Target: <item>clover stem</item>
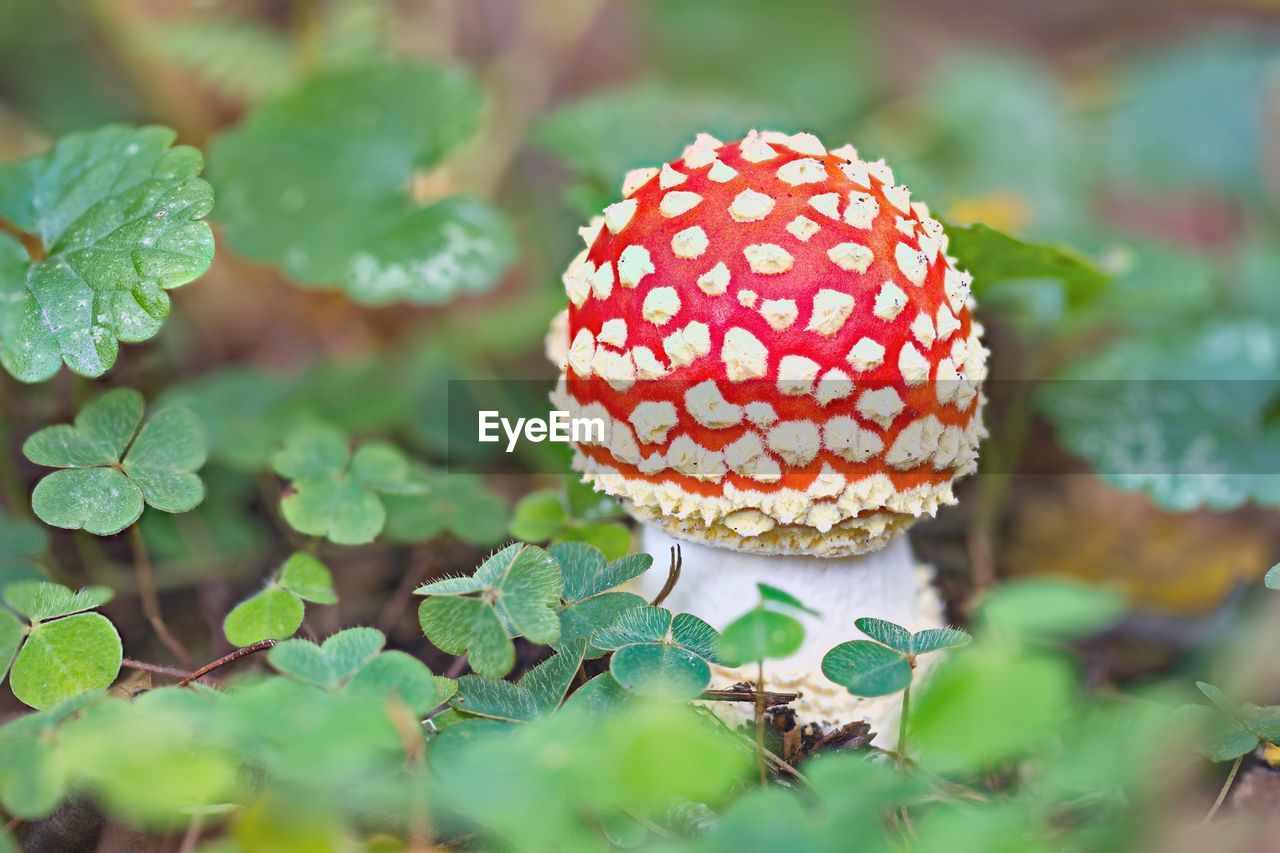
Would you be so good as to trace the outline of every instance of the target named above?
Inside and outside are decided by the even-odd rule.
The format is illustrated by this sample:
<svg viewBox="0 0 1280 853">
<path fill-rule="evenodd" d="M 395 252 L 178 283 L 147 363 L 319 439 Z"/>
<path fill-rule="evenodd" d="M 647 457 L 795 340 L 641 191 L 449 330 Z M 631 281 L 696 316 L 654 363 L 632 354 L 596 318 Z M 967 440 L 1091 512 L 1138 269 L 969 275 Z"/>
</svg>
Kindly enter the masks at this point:
<svg viewBox="0 0 1280 853">
<path fill-rule="evenodd" d="M 757 677 L 755 703 L 756 738 L 758 751 L 760 780 L 762 786 L 767 786 L 767 773 L 764 752 L 764 677 L 763 657 L 757 663 Z"/>
<path fill-rule="evenodd" d="M 910 703 L 911 682 L 904 688 L 900 715 L 897 747 L 898 763 L 900 768 L 905 765 L 907 756 L 906 751 L 908 718 Z"/>
<path fill-rule="evenodd" d="M 178 682 L 178 686 L 185 686 L 230 663 L 258 652 L 271 649 L 277 644 L 277 640 L 268 638 L 240 648 L 209 663 L 202 666 L 184 677 Z"/>
<path fill-rule="evenodd" d="M 145 616 L 164 645 L 186 666 L 192 666 L 192 659 L 185 647 L 170 631 L 163 618 L 156 588 L 149 555 L 139 526 L 135 523 L 130 529 L 131 543 L 134 554 L 134 564 L 139 596 Z"/>
<path fill-rule="evenodd" d="M 1242 764 L 1245 755 L 1242 754 L 1235 760 L 1223 785 L 1220 790 L 1216 799 L 1211 808 L 1199 824 L 1202 826 L 1207 825 L 1216 815 L 1220 808 L 1223 804 Z"/>
</svg>

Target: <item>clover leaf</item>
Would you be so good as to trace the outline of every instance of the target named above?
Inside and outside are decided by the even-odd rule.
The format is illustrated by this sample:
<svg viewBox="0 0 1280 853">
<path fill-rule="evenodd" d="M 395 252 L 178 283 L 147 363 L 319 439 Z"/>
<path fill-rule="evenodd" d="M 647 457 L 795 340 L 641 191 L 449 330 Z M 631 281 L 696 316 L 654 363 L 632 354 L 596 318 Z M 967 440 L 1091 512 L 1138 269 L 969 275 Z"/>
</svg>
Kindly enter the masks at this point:
<svg viewBox="0 0 1280 853">
<path fill-rule="evenodd" d="M 415 172 L 432 167 L 475 130 L 482 99 L 476 87 L 459 73 L 402 63 L 386 63 L 369 67 L 325 72 L 254 111 L 237 127 L 214 142 L 210 155 L 211 170 L 220 198 L 219 215 L 232 246 L 250 258 L 281 264 L 289 276 L 306 285 L 342 285 L 353 299 L 366 304 L 410 303 L 438 304 L 461 292 L 482 290 L 491 285 L 514 258 L 514 239 L 500 214 L 480 201 L 453 196 L 422 207 L 411 191 Z"/>
<path fill-rule="evenodd" d="M 699 618 L 686 613 L 675 615 L 665 608 L 644 606 L 624 612 L 610 625 L 595 632 L 591 640 L 598 648 L 614 650 L 609 669 L 620 685 L 634 693 L 692 698 L 702 692 L 711 681 L 710 663 L 719 661 L 716 649 L 718 635 L 715 629 Z"/>
<path fill-rule="evenodd" d="M 1236 705 L 1216 686 L 1198 681 L 1195 686 L 1212 702 L 1213 708 L 1200 705 L 1185 705 L 1177 709 L 1180 715 L 1194 724 L 1202 733 L 1201 749 L 1211 761 L 1220 762 L 1234 759 L 1256 748 L 1260 742 L 1275 743 L 1280 739 L 1280 707 L 1255 705 L 1251 703 Z"/>
<path fill-rule="evenodd" d="M 854 624 L 872 640 L 855 640 L 839 644 L 825 655 L 821 665 L 823 674 L 830 680 L 843 686 L 854 695 L 868 697 L 889 695 L 910 688 L 915 658 L 921 654 L 967 645 L 972 639 L 966 632 L 953 628 L 929 629 L 914 633 L 892 622 L 874 618 L 859 618 Z"/>
<path fill-rule="evenodd" d="M 27 439 L 22 448 L 27 458 L 36 464 L 63 469 L 42 478 L 32 493 L 32 508 L 40 519 L 55 527 L 86 530 L 97 535 L 113 535 L 136 521 L 146 505 L 168 513 L 183 513 L 197 506 L 204 497 L 204 484 L 195 472 L 204 464 L 206 453 L 201 423 L 189 411 L 176 407 L 164 408 L 143 421 L 143 396 L 131 389 L 116 389 L 102 394 L 79 411 L 74 423 L 44 428 Z"/>
<path fill-rule="evenodd" d="M 758 586 L 760 601 L 757 606 L 728 625 L 719 639 L 717 647 L 721 659 L 732 666 L 740 666 L 748 662 L 787 657 L 798 651 L 803 642 L 805 633 L 803 624 L 788 611 L 818 615 L 792 595 L 776 587 L 761 583 Z"/>
<path fill-rule="evenodd" d="M 166 290 L 198 278 L 210 265 L 214 249 L 211 231 L 203 219 L 212 207 L 212 188 L 197 176 L 204 162 L 196 148 L 173 146 L 174 132 L 158 126 L 138 129 L 112 126 L 64 136 L 49 152 L 15 163 L 0 165 L 0 218 L 27 237 L 28 247 L 0 232 L 0 362 L 19 381 L 38 382 L 52 377 L 64 362 L 73 372 L 92 377 L 103 375 L 116 361 L 119 342 L 141 342 L 154 336 L 170 310 Z"/>
<path fill-rule="evenodd" d="M 50 708 L 77 694 L 105 688 L 114 681 L 122 662 L 122 644 L 117 630 L 105 616 L 91 611 L 111 598 L 112 592 L 104 587 L 88 587 L 76 592 L 62 586 L 42 581 L 19 581 L 4 588 L 4 603 L 27 620 L 25 625 L 8 610 L 0 610 L 0 677 L 7 672 L 14 695 L 25 704 L 39 710 Z"/>
<path fill-rule="evenodd" d="M 264 588 L 232 609 L 224 619 L 223 629 L 228 641 L 237 646 L 243 647 L 264 639 L 284 639 L 293 635 L 301 625 L 304 615 L 304 601 L 325 604 L 335 604 L 338 599 L 333 589 L 332 578 L 328 568 L 311 554 L 299 552 L 294 554 L 284 563 L 279 572 Z"/>
<path fill-rule="evenodd" d="M 560 706 L 581 664 L 586 646 L 584 640 L 564 645 L 560 651 L 530 670 L 516 683 L 470 675 L 461 677 L 458 681 L 457 695 L 450 701 L 454 708 L 474 715 L 518 722 L 530 722 L 547 717 Z"/>
<path fill-rule="evenodd" d="M 512 637 L 523 636 L 536 643 L 554 643 L 560 638 L 561 626 L 557 611 L 563 586 L 560 568 L 552 556 L 538 547 L 516 543 L 490 556 L 471 577 L 448 578 L 423 585 L 416 590 L 416 594 L 428 596 L 419 609 L 420 623 L 427 638 L 439 648 L 452 654 L 466 654 L 473 671 L 491 678 L 498 678 L 509 672 L 515 661 Z"/>
<path fill-rule="evenodd" d="M 415 494 L 423 491 L 423 486 L 411 478 L 408 460 L 393 446 L 378 441 L 362 444 L 352 452 L 350 440 L 343 430 L 323 424 L 309 423 L 292 431 L 272 460 L 274 471 L 292 481 L 281 501 L 281 510 L 286 521 L 297 531 L 312 536 L 322 536 L 338 544 L 357 545 L 372 541 L 382 530 L 387 515 L 379 493 Z"/>
<path fill-rule="evenodd" d="M 483 480 L 476 475 L 464 472 L 441 471 L 414 464 L 411 476 L 425 488 L 425 494 L 409 496 L 385 495 L 382 500 L 387 511 L 385 534 L 389 541 L 397 543 L 419 543 L 448 533 L 467 543 L 486 546 L 495 544 L 506 536 L 509 513 L 508 505 L 501 496 L 485 488 Z"/>
<path fill-rule="evenodd" d="M 268 652 L 268 661 L 280 672 L 307 683 L 331 690 L 341 687 L 380 652 L 385 644 L 386 636 L 374 628 L 358 627 L 337 632 L 318 645 L 308 640 L 298 639 L 287 640 L 276 645 Z"/>
<path fill-rule="evenodd" d="M 1270 506 L 1280 505 L 1280 476 L 1275 475 L 1274 459 L 1280 458 L 1280 425 L 1275 418 L 1275 401 L 1280 390 L 1280 333 L 1273 322 L 1250 319 L 1210 322 L 1202 328 L 1166 336 L 1145 336 L 1124 340 L 1092 356 L 1077 360 L 1042 389 L 1037 402 L 1056 428 L 1058 438 L 1067 449 L 1089 462 L 1099 475 L 1120 488 L 1145 491 L 1164 508 L 1182 511 L 1200 508 L 1231 509 L 1251 500 Z"/>
<path fill-rule="evenodd" d="M 589 640 L 595 631 L 611 624 L 624 612 L 645 605 L 645 600 L 637 594 L 613 589 L 647 571 L 654 562 L 649 554 L 632 554 L 609 563 L 598 548 L 583 542 L 560 542 L 548 549 L 560 566 L 564 584 L 562 599 L 560 648 L 581 640 Z M 585 653 L 588 659 L 604 656 L 606 650 L 589 644 Z"/>
<path fill-rule="evenodd" d="M 630 551 L 632 543 L 631 531 L 626 525 L 612 521 L 623 514 L 622 506 L 612 497 L 595 492 L 587 485 L 571 479 L 563 494 L 554 490 L 540 490 L 528 494 L 517 504 L 510 526 L 510 534 L 521 541 L 584 542 L 597 548 L 611 559 L 621 558 Z"/>
</svg>

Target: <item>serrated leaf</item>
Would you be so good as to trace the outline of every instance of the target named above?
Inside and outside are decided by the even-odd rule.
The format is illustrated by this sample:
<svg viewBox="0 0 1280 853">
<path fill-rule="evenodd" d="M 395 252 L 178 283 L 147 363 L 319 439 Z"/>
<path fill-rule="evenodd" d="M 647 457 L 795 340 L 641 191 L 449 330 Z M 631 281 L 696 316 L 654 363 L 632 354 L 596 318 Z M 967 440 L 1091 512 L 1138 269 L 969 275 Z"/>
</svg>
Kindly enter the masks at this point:
<svg viewBox="0 0 1280 853">
<path fill-rule="evenodd" d="M 426 637 L 441 650 L 456 655 L 466 654 L 473 671 L 489 678 L 500 678 L 508 673 L 515 664 L 514 647 L 493 607 L 481 599 L 439 596 L 424 601 L 419 610 L 420 624 Z"/>
<path fill-rule="evenodd" d="M 43 581 L 18 581 L 7 585 L 3 589 L 4 602 L 17 613 L 34 621 L 43 621 L 96 608 L 111 600 L 115 594 L 110 588 L 98 585 L 86 587 L 76 591 L 61 585 Z"/>
<path fill-rule="evenodd" d="M 584 643 L 580 641 L 566 647 L 529 671 L 516 683 L 473 676 L 464 676 L 458 680 L 458 692 L 450 703 L 456 708 L 469 714 L 518 722 L 530 722 L 547 717 L 559 707 L 573 680 L 583 659 Z"/>
<path fill-rule="evenodd" d="M 321 604 L 334 604 L 338 599 L 333 588 L 332 576 L 328 568 L 318 559 L 312 555 L 304 552 L 296 552 L 288 558 L 281 569 L 279 580 L 279 584 L 303 600 Z"/>
<path fill-rule="evenodd" d="M 141 394 L 134 389 L 114 389 L 100 395 L 85 405 L 77 414 L 73 424 L 60 424 L 44 428 L 30 436 L 23 445 L 23 453 L 33 463 L 47 467 L 70 468 L 94 467 L 119 461 L 135 435 L 143 416 L 144 402 Z"/>
<path fill-rule="evenodd" d="M 222 625 L 227 641 L 240 648 L 267 638 L 281 640 L 292 636 L 300 627 L 304 617 L 304 606 L 301 599 L 291 591 L 277 586 L 271 586 L 241 602 L 227 614 Z"/>
<path fill-rule="evenodd" d="M 197 149 L 172 145 L 174 132 L 157 126 L 139 129 L 111 126 L 64 136 L 48 153 L 0 168 L 0 217 L 40 240 L 45 257 L 18 264 L 13 256 L 13 241 L 6 238 L 0 254 L 0 360 L 11 374 L 25 383 L 47 380 L 64 364 L 81 375 L 99 377 L 115 363 L 119 341 L 138 342 L 153 337 L 169 312 L 167 290 L 193 280 L 207 270 L 213 255 L 213 234 L 203 218 L 212 208 L 212 189 L 197 177 L 204 163 Z"/>
<path fill-rule="evenodd" d="M 328 689 L 337 688 L 373 659 L 385 644 L 385 635 L 373 628 L 358 627 L 343 630 L 330 636 L 320 645 L 301 639 L 287 640 L 274 646 L 268 653 L 268 661 L 278 670 L 297 679 Z"/>
<path fill-rule="evenodd" d="M 459 292 L 479 290 L 491 285 L 514 257 L 514 240 L 500 216 L 480 202 L 453 197 L 422 208 L 409 195 L 414 171 L 432 166 L 475 129 L 480 103 L 478 90 L 461 74 L 402 63 L 384 63 L 376 66 L 318 74 L 295 90 L 257 109 L 239 126 L 216 141 L 211 151 L 212 172 L 220 194 L 219 214 L 232 244 L 248 257 L 281 264 L 292 278 L 310 285 L 343 284 L 353 298 L 375 305 L 393 302 L 438 303 Z"/>
<path fill-rule="evenodd" d="M 437 682 L 437 678 L 424 663 L 404 652 L 392 650 L 380 653 L 357 672 L 347 684 L 345 690 L 349 693 L 371 693 L 383 696 L 394 695 L 403 701 L 414 714 L 426 714 L 443 700 Z"/>
<path fill-rule="evenodd" d="M 121 473 L 113 468 L 61 469 L 43 478 L 32 493 L 32 509 L 41 520 L 52 526 L 67 529 L 82 529 L 99 536 L 114 535 L 132 524 L 141 516 L 144 506 L 142 491 Z"/>
<path fill-rule="evenodd" d="M 717 645 L 717 656 L 729 666 L 740 666 L 747 663 L 774 658 L 785 658 L 795 653 L 803 643 L 805 633 L 803 625 L 791 616 L 763 609 L 754 609 L 730 623 L 724 630 Z"/>
<path fill-rule="evenodd" d="M 911 668 L 905 654 L 877 642 L 856 640 L 840 644 L 828 652 L 822 662 L 822 672 L 830 680 L 846 688 L 851 693 L 858 696 L 873 697 L 893 694 L 906 688 L 911 682 Z"/>
<path fill-rule="evenodd" d="M 1104 290 L 1109 284 L 1109 277 L 1076 251 L 1065 247 L 1027 242 L 980 223 L 964 226 L 950 224 L 945 227 L 950 241 L 950 252 L 958 259 L 960 267 L 973 275 L 976 288 L 1011 280 L 1045 278 L 1058 280 L 1063 284 L 1067 301 L 1073 305 L 1086 303 Z"/>
<path fill-rule="evenodd" d="M 201 502 L 204 496 L 204 484 L 196 473 L 204 464 L 207 454 L 202 428 L 198 419 L 186 409 L 171 407 L 151 415 L 138 434 L 123 461 L 123 471 L 140 489 L 147 504 L 164 512 L 179 513 L 191 510 Z"/>
<path fill-rule="evenodd" d="M 885 620 L 864 617 L 855 620 L 855 626 L 870 638 L 882 644 L 905 654 L 913 654 L 911 632 L 900 626 Z"/>
<path fill-rule="evenodd" d="M 21 648 L 10 672 L 10 685 L 15 696 L 23 703 L 39 710 L 49 708 L 70 697 L 86 691 L 103 689 L 113 682 L 122 664 L 122 646 L 118 632 L 109 620 L 97 613 L 81 613 L 41 624 L 33 628 Z"/>
<path fill-rule="evenodd" d="M 637 694 L 683 699 L 696 697 L 710 684 L 711 672 L 706 660 L 681 647 L 657 643 L 627 645 L 617 650 L 610 661 L 610 672 L 622 687 Z"/>
</svg>

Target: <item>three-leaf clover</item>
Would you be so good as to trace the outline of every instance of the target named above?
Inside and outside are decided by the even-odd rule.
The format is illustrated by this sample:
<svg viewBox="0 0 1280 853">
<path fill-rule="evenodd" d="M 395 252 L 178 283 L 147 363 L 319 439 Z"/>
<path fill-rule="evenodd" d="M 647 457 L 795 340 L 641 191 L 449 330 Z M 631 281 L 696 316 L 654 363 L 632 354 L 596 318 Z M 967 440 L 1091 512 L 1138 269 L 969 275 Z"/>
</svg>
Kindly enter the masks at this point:
<svg viewBox="0 0 1280 853">
<path fill-rule="evenodd" d="M 212 207 L 212 188 L 197 176 L 204 162 L 197 149 L 172 145 L 175 133 L 159 126 L 139 129 L 110 126 L 63 137 L 49 152 L 17 163 L 0 164 L 0 218 L 29 237 L 30 250 L 13 237 L 0 231 L 0 362 L 17 380 L 39 382 L 52 377 L 64 362 L 74 372 L 96 378 L 115 364 L 119 342 L 146 341 L 158 331 L 170 308 L 166 290 L 186 283 L 206 272 L 215 251 L 211 231 L 203 219 Z"/>
<path fill-rule="evenodd" d="M 99 535 L 112 535 L 134 523 L 143 512 L 144 504 L 168 513 L 183 513 L 197 506 L 204 497 L 204 484 L 195 472 L 205 463 L 206 451 L 201 424 L 191 412 L 177 407 L 164 408 L 143 421 L 143 397 L 132 389 L 115 389 L 101 395 L 78 412 L 74 424 L 50 426 L 34 434 L 22 445 L 25 456 L 36 464 L 63 469 L 44 477 L 33 490 L 32 507 L 38 518 L 55 527 L 84 530 Z"/>
<path fill-rule="evenodd" d="M 573 681 L 583 660 L 585 641 L 580 640 L 561 646 L 561 650 L 524 674 L 517 683 L 471 675 L 458 678 L 457 693 L 451 701 L 453 708 L 474 715 L 517 722 L 530 722 L 547 717 L 559 707 Z"/>
<path fill-rule="evenodd" d="M 325 72 L 256 110 L 236 128 L 215 141 L 210 153 L 211 171 L 220 196 L 219 217 L 233 246 L 247 257 L 279 263 L 291 278 L 308 285 L 343 285 L 352 299 L 369 304 L 443 302 L 459 292 L 483 290 L 494 282 L 514 257 L 514 240 L 502 216 L 483 202 L 455 196 L 422 207 L 411 192 L 416 172 L 434 166 L 476 128 L 482 96 L 468 79 L 457 73 L 402 63 L 386 63 L 368 67 Z"/>
<path fill-rule="evenodd" d="M 960 629 L 948 628 L 928 629 L 914 633 L 894 623 L 874 618 L 855 619 L 855 626 L 872 639 L 845 642 L 830 650 L 822 661 L 822 673 L 830 680 L 845 687 L 851 694 L 867 697 L 888 695 L 909 688 L 915 659 L 918 655 L 965 645 L 971 641 L 970 635 Z"/>
<path fill-rule="evenodd" d="M 8 610 L 0 609 L 0 674 L 8 672 L 12 691 L 21 702 L 40 710 L 49 708 L 70 697 L 86 691 L 105 688 L 113 682 L 122 665 L 122 644 L 117 630 L 105 616 L 91 611 L 112 598 L 112 591 L 106 587 L 92 586 L 76 592 L 62 586 L 42 581 L 31 580 L 9 583 L 2 592 Z M 14 613 L 27 620 L 24 624 Z"/>
<path fill-rule="evenodd" d="M 599 549 L 609 559 L 619 559 L 631 551 L 631 531 L 627 526 L 614 520 L 623 514 L 622 506 L 614 498 L 593 491 L 589 485 L 570 480 L 563 495 L 555 490 L 540 490 L 528 494 L 517 504 L 510 526 L 511 535 L 523 541 L 545 542 L 579 541 L 587 543 Z"/>
<path fill-rule="evenodd" d="M 304 615 L 304 601 L 322 604 L 332 604 L 337 602 L 329 570 L 321 561 L 309 553 L 297 552 L 287 559 L 278 573 L 266 587 L 240 603 L 226 615 L 223 625 L 224 634 L 232 644 L 243 647 L 264 639 L 284 639 L 293 635 L 301 625 Z"/>
<path fill-rule="evenodd" d="M 1231 760 L 1253 750 L 1262 742 L 1274 744 L 1280 741 L 1280 707 L 1255 705 L 1251 703 L 1237 705 L 1216 686 L 1198 681 L 1195 686 L 1212 702 L 1213 708 L 1202 705 L 1183 705 L 1177 711 L 1198 727 L 1204 738 L 1200 748 L 1210 760 L 1216 762 Z"/>
<path fill-rule="evenodd" d="M 411 476 L 425 488 L 425 494 L 408 496 L 384 495 L 383 502 L 387 511 L 385 534 L 387 540 L 397 543 L 415 543 L 427 541 L 447 532 L 466 542 L 477 545 L 492 546 L 506 537 L 509 507 L 501 496 L 486 489 L 481 478 L 471 473 L 438 471 L 414 464 Z"/>
<path fill-rule="evenodd" d="M 561 637 L 561 624 L 557 613 L 563 588 L 560 566 L 550 554 L 539 547 L 515 543 L 489 557 L 472 576 L 448 578 L 423 585 L 416 590 L 416 594 L 428 596 L 419 609 L 420 623 L 427 638 L 442 650 L 455 655 L 466 654 L 471 667 L 478 674 L 492 678 L 500 678 L 509 672 L 516 662 L 512 637 L 523 636 L 536 643 L 553 644 Z"/>
<path fill-rule="evenodd" d="M 803 643 L 805 633 L 803 624 L 786 610 L 818 615 L 786 591 L 759 582 L 760 601 L 757 606 L 728 625 L 721 634 L 717 647 L 718 654 L 727 665 L 734 666 L 775 658 L 785 658 L 797 652 Z"/>
<path fill-rule="evenodd" d="M 650 569 L 653 561 L 649 554 L 631 554 L 608 563 L 599 549 L 584 542 L 561 542 L 547 549 L 559 564 L 563 579 L 560 646 L 565 647 L 579 639 L 590 640 L 595 631 L 611 624 L 625 611 L 644 606 L 646 600 L 635 594 L 614 589 Z M 589 644 L 585 653 L 588 659 L 606 655 L 606 650 Z"/>
<path fill-rule="evenodd" d="M 714 628 L 701 619 L 686 613 L 675 615 L 665 608 L 645 606 L 624 612 L 610 625 L 595 632 L 591 639 L 594 645 L 614 652 L 610 662 L 610 671 L 619 684 L 634 693 L 692 698 L 701 693 L 711 681 L 710 663 L 719 661 L 716 649 L 718 635 Z"/>
<path fill-rule="evenodd" d="M 381 532 L 387 515 L 379 493 L 412 494 L 423 492 L 423 486 L 412 479 L 408 461 L 397 448 L 382 442 L 366 442 L 353 451 L 348 436 L 339 428 L 310 422 L 292 431 L 272 460 L 274 471 L 292 482 L 281 501 L 281 511 L 286 521 L 297 531 L 312 536 L 322 536 L 337 544 L 354 545 L 369 543 Z"/>
</svg>

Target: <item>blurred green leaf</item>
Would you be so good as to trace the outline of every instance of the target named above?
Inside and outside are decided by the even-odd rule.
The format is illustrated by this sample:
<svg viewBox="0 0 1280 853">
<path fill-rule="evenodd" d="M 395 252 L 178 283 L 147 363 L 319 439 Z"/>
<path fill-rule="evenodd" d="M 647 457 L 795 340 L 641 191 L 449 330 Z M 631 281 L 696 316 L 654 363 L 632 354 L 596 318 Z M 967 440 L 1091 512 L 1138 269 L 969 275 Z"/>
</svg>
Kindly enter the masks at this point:
<svg viewBox="0 0 1280 853">
<path fill-rule="evenodd" d="M 16 163 L 0 165 L 0 218 L 38 240 L 44 254 L 31 260 L 8 234 L 0 238 L 0 359 L 14 377 L 27 383 L 48 380 L 64 363 L 73 371 L 92 378 L 104 374 L 116 361 L 119 341 L 138 342 L 154 337 L 170 310 L 166 291 L 197 278 L 209 267 L 214 253 L 211 229 L 202 219 L 212 209 L 212 188 L 197 176 L 204 162 L 198 150 L 185 146 L 171 147 L 175 133 L 160 127 L 138 129 L 112 126 L 64 136 L 48 153 Z"/>
<path fill-rule="evenodd" d="M 545 490 L 530 493 L 521 499 L 516 505 L 510 527 L 510 535 L 524 541 L 541 542 L 549 540 L 568 520 L 568 516 L 560 496 L 555 491 Z"/>
<path fill-rule="evenodd" d="M 343 285 L 353 299 L 368 304 L 444 302 L 459 292 L 484 290 L 494 282 L 515 256 L 514 240 L 502 217 L 488 205 L 467 198 L 448 198 L 421 208 L 409 192 L 414 172 L 434 166 L 476 128 L 482 98 L 474 85 L 459 73 L 401 63 L 385 63 L 365 68 L 325 72 L 253 112 L 241 125 L 216 140 L 210 154 L 212 174 L 220 196 L 219 215 L 232 245 L 245 256 L 281 264 L 289 276 L 306 285 Z"/>
<path fill-rule="evenodd" d="M 1280 589 L 1280 563 L 1268 569 L 1264 578 L 1264 585 L 1269 589 Z"/>
<path fill-rule="evenodd" d="M 807 606 L 793 595 L 777 587 L 762 583 L 757 583 L 757 588 L 764 606 L 777 605 L 818 617 L 819 612 Z"/>
<path fill-rule="evenodd" d="M 204 82 L 224 96 L 254 102 L 279 94 L 292 83 L 295 73 L 295 64 L 287 41 L 273 31 L 250 20 L 222 17 L 214 17 L 153 24 L 144 34 L 146 46 L 157 55 L 194 73 Z"/>
<path fill-rule="evenodd" d="M 316 557 L 305 552 L 296 552 L 287 559 L 281 569 L 279 580 L 280 585 L 305 601 L 322 604 L 334 604 L 338 600 L 333 588 L 332 576 L 327 567 Z"/>
<path fill-rule="evenodd" d="M 328 689 L 334 689 L 340 686 L 374 658 L 385 644 L 385 636 L 374 628 L 358 627 L 342 630 L 332 635 L 319 645 L 304 639 L 287 640 L 276 645 L 268 653 L 268 661 L 279 671 L 305 682 Z"/>
<path fill-rule="evenodd" d="M 11 665 L 22 642 L 26 635 L 26 626 L 12 614 L 5 610 L 0 610 L 0 680 L 7 676 Z"/>
<path fill-rule="evenodd" d="M 357 671 L 347 684 L 346 691 L 350 693 L 370 693 L 383 698 L 389 695 L 395 695 L 407 705 L 413 713 L 423 716 L 443 700 L 436 678 L 425 664 L 410 655 L 400 651 L 393 650 L 380 653 Z"/>
<path fill-rule="evenodd" d="M 507 535 L 509 508 L 501 496 L 487 489 L 482 478 L 469 473 L 445 471 L 416 466 L 411 477 L 423 485 L 424 494 L 407 496 L 387 495 L 382 498 L 388 512 L 385 533 L 389 541 L 400 543 L 415 543 L 429 540 L 449 532 L 466 543 L 488 546 L 501 542 Z"/>
<path fill-rule="evenodd" d="M 38 738 L 0 737 L 0 802 L 9 813 L 25 820 L 34 820 L 47 816 L 65 793 L 65 775 L 56 760 L 54 748 L 50 742 Z"/>
<path fill-rule="evenodd" d="M 980 297 L 983 288 L 998 282 L 1025 279 L 1052 279 L 1062 282 L 1068 304 L 1075 305 L 1086 303 L 1106 290 L 1110 280 L 1108 276 L 1074 250 L 1060 246 L 1027 242 L 980 223 L 965 226 L 947 225 L 946 232 L 950 239 L 950 252 L 958 259 L 960 267 L 973 275 L 975 287 Z"/>
<path fill-rule="evenodd" d="M 1021 580 L 1004 584 L 995 589 L 981 602 L 978 619 L 986 631 L 1018 640 L 1046 640 L 1068 639 L 1096 633 L 1110 626 L 1124 614 L 1126 605 L 1123 598 L 1113 591 L 1091 587 L 1063 579 L 1043 578 Z"/>
<path fill-rule="evenodd" d="M 240 648 L 267 638 L 282 640 L 292 636 L 301 625 L 304 617 L 304 606 L 302 600 L 292 592 L 279 586 L 271 585 L 238 604 L 228 613 L 223 622 L 223 631 L 228 641 Z"/>
<path fill-rule="evenodd" d="M 49 708 L 78 693 L 107 687 L 114 681 L 122 662 L 122 647 L 119 634 L 109 620 L 97 613 L 80 613 L 40 624 L 32 628 L 21 648 L 10 672 L 10 684 L 15 696 L 24 703 L 39 710 Z"/>
<path fill-rule="evenodd" d="M 892 694 L 909 687 L 911 680 L 911 667 L 906 655 L 899 651 L 876 642 L 856 640 L 839 644 L 828 652 L 822 662 L 822 672 L 830 680 L 844 687 L 853 695 L 873 697 Z"/>
</svg>

